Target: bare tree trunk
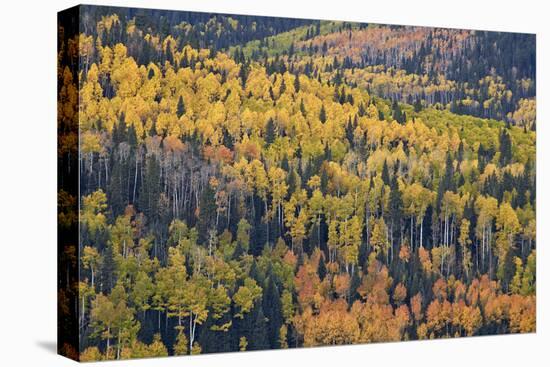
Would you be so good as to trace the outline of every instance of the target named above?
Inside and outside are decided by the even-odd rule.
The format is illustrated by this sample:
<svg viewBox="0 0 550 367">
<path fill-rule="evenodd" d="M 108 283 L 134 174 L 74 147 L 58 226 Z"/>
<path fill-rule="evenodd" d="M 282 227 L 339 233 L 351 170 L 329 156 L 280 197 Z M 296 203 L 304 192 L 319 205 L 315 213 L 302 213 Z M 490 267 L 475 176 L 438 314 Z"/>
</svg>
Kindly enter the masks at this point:
<svg viewBox="0 0 550 367">
<path fill-rule="evenodd" d="M 117 357 L 115 358 L 120 359 L 120 350 L 121 338 L 121 334 L 120 329 L 118 333 L 117 344 Z"/>
<path fill-rule="evenodd" d="M 228 198 L 228 204 L 227 221 L 227 227 L 228 229 L 230 225 L 231 209 L 231 193 L 229 193 Z"/>
<path fill-rule="evenodd" d="M 133 192 L 132 203 L 135 203 L 136 192 L 137 182 L 138 164 L 138 159 L 136 154 L 136 159 L 135 170 L 134 179 Z"/>
<path fill-rule="evenodd" d="M 414 246 L 413 229 L 413 217 L 411 214 L 410 225 L 410 235 L 411 247 L 414 252 L 415 247 Z"/>
<path fill-rule="evenodd" d="M 422 216 L 420 223 L 420 247 L 423 248 L 423 218 Z"/>
<path fill-rule="evenodd" d="M 266 227 L 266 242 L 269 243 L 269 224 L 268 207 L 267 198 L 265 198 L 264 201 L 265 209 Z"/>
<path fill-rule="evenodd" d="M 110 345 L 110 325 L 107 329 L 107 333 L 108 337 L 107 337 L 106 354 L 106 359 L 109 359 Z"/>
</svg>

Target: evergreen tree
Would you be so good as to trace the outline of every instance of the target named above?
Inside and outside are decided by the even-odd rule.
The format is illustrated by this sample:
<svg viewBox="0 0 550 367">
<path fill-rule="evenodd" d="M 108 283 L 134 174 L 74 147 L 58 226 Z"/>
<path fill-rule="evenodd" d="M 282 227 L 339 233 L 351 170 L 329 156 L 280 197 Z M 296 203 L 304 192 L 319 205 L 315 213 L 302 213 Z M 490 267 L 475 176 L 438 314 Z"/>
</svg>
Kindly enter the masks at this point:
<svg viewBox="0 0 550 367">
<path fill-rule="evenodd" d="M 281 167 L 284 171 L 289 172 L 290 168 L 290 163 L 289 165 L 288 157 L 285 155 L 282 160 L 281 163 Z"/>
<path fill-rule="evenodd" d="M 105 248 L 100 265 L 98 288 L 100 292 L 109 293 L 116 283 L 117 282 L 116 271 L 117 267 L 114 258 L 113 250 L 111 245 L 107 245 Z"/>
<path fill-rule="evenodd" d="M 274 275 L 272 271 L 267 280 L 267 285 L 265 288 L 263 299 L 263 308 L 265 311 L 265 315 L 267 319 L 267 334 L 270 348 L 275 349 L 279 347 L 279 331 L 283 323 L 282 312 L 282 307 L 279 292 L 275 281 L 274 280 Z"/>
<path fill-rule="evenodd" d="M 385 185 L 389 185 L 390 183 L 389 169 L 387 163 L 387 162 L 385 159 L 383 166 L 381 175 L 382 181 L 383 181 Z"/>
<path fill-rule="evenodd" d="M 393 238 L 397 238 L 399 235 L 399 231 L 401 227 L 401 223 L 403 203 L 401 191 L 399 189 L 396 177 L 394 176 L 392 180 L 391 179 L 389 202 L 389 207 L 391 222 L 390 229 L 392 232 Z"/>
<path fill-rule="evenodd" d="M 419 98 L 417 98 L 414 103 L 414 111 L 418 113 L 419 112 L 422 110 L 422 106 L 421 102 Z"/>
<path fill-rule="evenodd" d="M 276 135 L 275 126 L 273 119 L 273 118 L 270 117 L 267 123 L 266 128 L 265 139 L 266 143 L 268 146 L 272 144 L 275 140 Z"/>
<path fill-rule="evenodd" d="M 158 207 L 161 190 L 160 183 L 160 167 L 156 157 L 153 153 L 146 161 L 145 174 L 143 178 L 143 182 L 140 189 L 140 193 L 138 201 L 138 207 L 152 223 L 159 219 L 158 215 L 159 213 Z"/>
<path fill-rule="evenodd" d="M 358 289 L 361 285 L 361 281 L 360 272 L 357 270 L 355 270 L 352 275 L 350 282 L 350 292 L 349 303 L 351 306 L 354 302 L 360 298 L 358 293 L 357 291 Z"/>
<path fill-rule="evenodd" d="M 131 147 L 135 149 L 137 145 L 137 135 L 134 124 L 133 125 L 132 123 L 128 129 L 127 137 L 128 135 L 128 143 L 130 146 Z"/>
<path fill-rule="evenodd" d="M 509 134 L 506 130 L 503 129 L 501 133 L 499 138 L 500 146 L 500 162 L 501 166 L 504 166 L 512 162 L 512 143 L 511 138 Z"/>
<path fill-rule="evenodd" d="M 327 117 L 326 112 L 324 105 L 322 105 L 321 108 L 319 118 L 321 122 L 321 123 L 325 123 L 327 121 Z"/>
<path fill-rule="evenodd" d="M 461 139 L 459 146 L 457 154 L 457 160 L 459 163 L 459 164 L 463 161 L 464 157 L 464 145 L 462 140 Z"/>
<path fill-rule="evenodd" d="M 321 173 L 321 179 L 320 188 L 322 193 L 325 194 L 327 193 L 328 185 L 328 179 L 329 181 L 328 175 L 325 169 L 323 169 Z"/>
<path fill-rule="evenodd" d="M 177 106 L 177 117 L 180 118 L 186 113 L 186 110 L 184 102 L 183 97 L 180 95 Z"/>
<path fill-rule="evenodd" d="M 384 114 L 382 110 L 378 110 L 378 120 L 382 121 L 386 119 L 385 118 Z"/>
<path fill-rule="evenodd" d="M 113 166 L 107 190 L 109 200 L 113 213 L 115 217 L 123 213 L 128 201 L 127 182 L 128 184 L 127 165 L 125 159 L 114 159 Z"/>
<path fill-rule="evenodd" d="M 323 281 L 325 278 L 327 273 L 327 269 L 325 263 L 324 258 L 322 255 L 319 261 L 317 269 L 317 273 L 321 281 Z"/>
<path fill-rule="evenodd" d="M 282 80 L 279 90 L 279 96 L 282 96 L 286 90 L 286 86 L 284 77 L 283 76 Z"/>
<path fill-rule="evenodd" d="M 260 303 L 252 312 L 252 316 L 255 316 L 253 320 L 253 325 L 250 336 L 249 341 L 249 350 L 261 350 L 268 349 L 270 346 L 268 338 L 266 318 L 264 314 L 263 308 Z"/>
<path fill-rule="evenodd" d="M 287 178 L 288 192 L 288 197 L 289 197 L 295 192 L 298 187 L 298 176 L 295 170 L 291 170 Z"/>
<path fill-rule="evenodd" d="M 149 131 L 149 136 L 151 136 L 152 137 L 157 135 L 156 127 L 156 123 L 154 120 Z"/>
<path fill-rule="evenodd" d="M 351 117 L 349 117 L 348 122 L 346 126 L 346 137 L 349 143 L 351 148 L 355 147 L 354 146 L 354 128 L 352 124 Z"/>
<path fill-rule="evenodd" d="M 454 170 L 454 164 L 453 159 L 450 153 L 447 153 L 446 160 L 445 173 L 443 179 L 442 184 L 444 191 L 451 190 L 453 190 L 454 186 L 453 184 Z"/>
<path fill-rule="evenodd" d="M 300 102 L 300 110 L 302 114 L 303 117 L 306 117 L 307 115 L 307 111 L 306 111 L 303 99 L 301 99 Z"/>
<path fill-rule="evenodd" d="M 199 209 L 199 214 L 198 221 L 197 225 L 199 233 L 199 238 L 202 242 L 206 242 L 208 238 L 208 230 L 215 229 L 216 211 L 217 207 L 215 199 L 215 191 L 210 184 L 207 184 L 203 190 L 200 198 Z"/>
<path fill-rule="evenodd" d="M 294 79 L 294 88 L 296 93 L 298 93 L 300 90 L 300 84 L 299 75 L 297 74 Z"/>
<path fill-rule="evenodd" d="M 124 112 L 121 112 L 118 121 L 113 128 L 112 138 L 113 140 L 114 147 L 117 147 L 118 145 L 126 140 L 127 133 L 126 132 L 127 126 L 126 128 L 125 116 Z"/>
<path fill-rule="evenodd" d="M 240 68 L 239 73 L 239 77 L 243 86 L 243 88 L 246 84 L 247 79 L 248 77 L 249 69 L 247 65 L 243 63 Z"/>
</svg>

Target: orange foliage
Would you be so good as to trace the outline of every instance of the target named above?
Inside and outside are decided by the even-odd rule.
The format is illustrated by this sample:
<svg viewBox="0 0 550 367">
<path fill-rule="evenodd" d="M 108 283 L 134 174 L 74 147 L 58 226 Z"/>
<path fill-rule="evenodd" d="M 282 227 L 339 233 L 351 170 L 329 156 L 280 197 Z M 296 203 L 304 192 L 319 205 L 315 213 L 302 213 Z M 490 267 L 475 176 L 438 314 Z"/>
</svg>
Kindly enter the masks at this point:
<svg viewBox="0 0 550 367">
<path fill-rule="evenodd" d="M 295 285 L 298 296 L 298 299 L 301 306 L 304 310 L 308 306 L 314 304 L 315 299 L 318 289 L 320 282 L 319 276 L 317 274 L 316 269 L 308 264 L 303 264 L 305 265 L 300 266 L 295 278 Z"/>
<path fill-rule="evenodd" d="M 358 289 L 359 294 L 365 299 L 369 300 L 374 303 L 381 304 L 385 304 L 389 303 L 389 298 L 388 291 L 392 281 L 386 266 L 383 265 L 373 257 L 369 261 L 369 265 L 367 271 L 367 275 L 363 277 L 362 285 Z"/>
<path fill-rule="evenodd" d="M 409 244 L 404 243 L 400 248 L 399 255 L 400 260 L 405 261 L 407 264 L 410 258 L 410 249 L 408 245 Z"/>
<path fill-rule="evenodd" d="M 318 315 L 314 315 L 309 311 L 305 312 L 301 315 L 296 317 L 296 321 L 297 330 L 303 337 L 304 346 L 332 345 L 356 343 L 360 341 L 360 337 L 361 333 L 358 322 L 352 313 L 347 312 L 347 303 L 341 299 L 333 302 L 324 302 Z"/>
<path fill-rule="evenodd" d="M 422 308 L 422 297 L 421 293 L 417 293 L 414 297 L 411 298 L 410 304 L 413 315 L 416 322 L 420 321 L 423 317 Z"/>
<path fill-rule="evenodd" d="M 343 298 L 347 298 L 349 295 L 350 280 L 350 276 L 346 273 L 342 273 L 344 274 L 336 275 L 334 278 L 334 287 L 336 292 L 339 296 Z"/>
<path fill-rule="evenodd" d="M 399 283 L 395 288 L 394 290 L 393 297 L 394 302 L 399 305 L 404 301 L 407 295 L 407 290 L 405 286 L 401 283 Z"/>
</svg>

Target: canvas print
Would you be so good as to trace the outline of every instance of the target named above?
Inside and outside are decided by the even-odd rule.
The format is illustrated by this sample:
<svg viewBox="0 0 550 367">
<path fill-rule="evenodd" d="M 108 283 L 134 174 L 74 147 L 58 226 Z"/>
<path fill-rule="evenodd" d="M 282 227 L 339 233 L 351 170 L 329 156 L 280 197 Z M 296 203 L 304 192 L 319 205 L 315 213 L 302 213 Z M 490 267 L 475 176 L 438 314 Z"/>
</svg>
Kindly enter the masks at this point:
<svg viewBox="0 0 550 367">
<path fill-rule="evenodd" d="M 536 332 L 536 94 L 535 35 L 501 32 L 111 7 L 79 6 L 59 13 L 58 80 L 59 353 L 81 361 L 90 361 L 430 339 Z"/>
</svg>

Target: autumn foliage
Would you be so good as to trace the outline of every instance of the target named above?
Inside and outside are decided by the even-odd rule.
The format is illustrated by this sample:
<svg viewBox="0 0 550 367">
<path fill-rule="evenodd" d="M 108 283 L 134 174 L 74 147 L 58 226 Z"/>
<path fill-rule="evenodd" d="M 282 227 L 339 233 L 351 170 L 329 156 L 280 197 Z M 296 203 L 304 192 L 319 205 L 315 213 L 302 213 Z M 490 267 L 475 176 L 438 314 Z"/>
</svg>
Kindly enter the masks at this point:
<svg viewBox="0 0 550 367">
<path fill-rule="evenodd" d="M 60 197 L 67 206 L 80 202 L 78 219 L 67 212 L 59 214 L 62 225 L 79 224 L 80 249 L 65 256 L 79 264 L 78 295 L 78 326 L 82 334 L 80 359 L 84 361 L 281 348 L 532 332 L 536 330 L 536 299 L 535 128 L 532 71 L 522 55 L 513 86 L 509 74 L 499 76 L 507 65 L 495 64 L 495 73 L 475 79 L 474 87 L 450 69 L 472 59 L 472 49 L 500 36 L 467 31 L 306 21 L 258 25 L 256 37 L 246 17 L 192 15 L 175 23 L 157 24 L 149 12 L 133 14 L 114 9 L 91 11 L 81 34 L 63 40 L 59 55 L 59 114 L 64 127 L 78 124 L 80 189 L 77 200 L 64 192 Z M 422 56 L 425 63 L 431 51 L 440 56 L 423 69 L 431 75 L 417 74 L 411 59 Z M 59 155 L 75 154 L 70 134 L 64 134 Z M 63 65 L 78 62 L 78 75 Z M 522 98 L 508 95 L 522 88 Z M 492 57 L 482 54 L 484 61 L 496 63 Z"/>
</svg>

